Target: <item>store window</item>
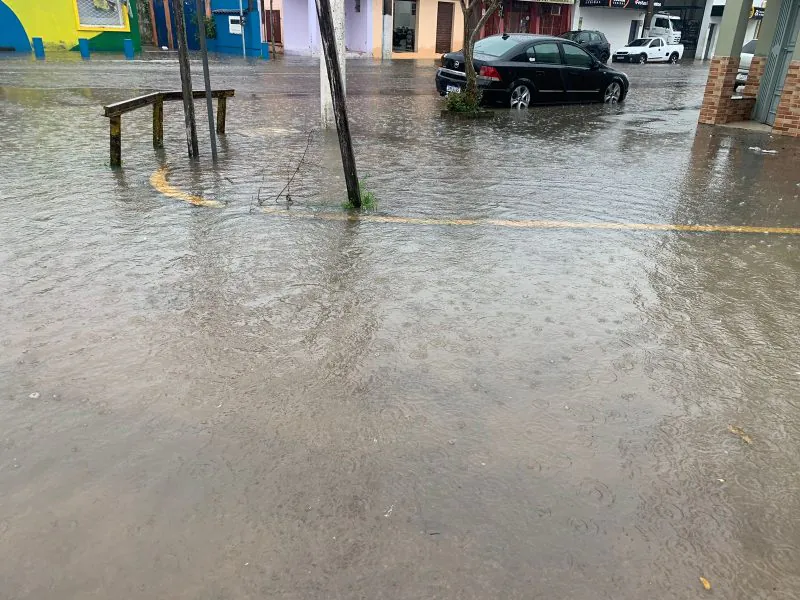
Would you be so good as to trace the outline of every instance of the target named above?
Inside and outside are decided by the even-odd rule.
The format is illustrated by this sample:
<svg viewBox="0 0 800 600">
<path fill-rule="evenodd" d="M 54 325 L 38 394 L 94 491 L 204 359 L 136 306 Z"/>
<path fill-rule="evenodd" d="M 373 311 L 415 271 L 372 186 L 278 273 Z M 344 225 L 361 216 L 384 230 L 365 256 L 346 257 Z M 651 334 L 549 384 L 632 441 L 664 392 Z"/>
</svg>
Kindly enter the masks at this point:
<svg viewBox="0 0 800 600">
<path fill-rule="evenodd" d="M 125 31 L 129 31 L 128 20 L 128 0 L 75 0 L 75 6 L 80 29 L 113 29 Z"/>
<path fill-rule="evenodd" d="M 416 0 L 395 0 L 394 4 L 393 27 L 393 51 L 398 52 L 414 52 L 416 47 L 417 15 L 417 4 Z"/>
</svg>

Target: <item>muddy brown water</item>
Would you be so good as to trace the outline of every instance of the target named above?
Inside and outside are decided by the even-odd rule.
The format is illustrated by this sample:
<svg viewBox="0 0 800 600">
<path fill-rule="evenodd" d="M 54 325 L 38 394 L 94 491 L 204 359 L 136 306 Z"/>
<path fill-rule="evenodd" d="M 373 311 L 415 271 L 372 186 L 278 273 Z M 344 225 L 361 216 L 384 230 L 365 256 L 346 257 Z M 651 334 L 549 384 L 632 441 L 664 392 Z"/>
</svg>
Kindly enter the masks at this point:
<svg viewBox="0 0 800 600">
<path fill-rule="evenodd" d="M 168 106 L 165 153 L 153 153 L 146 110 L 123 118 L 123 171 L 109 172 L 103 104 L 159 87 L 177 87 L 177 63 L 61 60 L 0 62 L 1 265 L 0 444 L 0 598 L 436 598 L 691 599 L 706 596 L 698 577 L 709 579 L 714 598 L 787 599 L 800 597 L 800 359 L 798 355 L 800 236 L 429 225 L 279 218 L 257 211 L 259 192 L 269 206 L 301 156 L 318 113 L 318 69 L 311 61 L 213 64 L 214 85 L 236 87 L 217 171 L 204 158 L 193 168 L 184 157 L 180 104 Z M 357 158 L 383 214 L 400 216 L 799 226 L 797 144 L 757 134 L 695 127 L 706 73 L 703 67 L 630 66 L 632 93 L 624 106 L 549 107 L 467 123 L 441 119 L 431 84 L 432 63 L 350 61 L 348 86 Z M 334 138 L 315 132 L 293 193 L 295 212 L 337 211 L 343 195 Z M 199 209 L 157 193 L 149 176 L 165 163 L 173 186 L 225 201 L 224 209 Z M 752 444 L 728 429 L 740 426 Z"/>
</svg>

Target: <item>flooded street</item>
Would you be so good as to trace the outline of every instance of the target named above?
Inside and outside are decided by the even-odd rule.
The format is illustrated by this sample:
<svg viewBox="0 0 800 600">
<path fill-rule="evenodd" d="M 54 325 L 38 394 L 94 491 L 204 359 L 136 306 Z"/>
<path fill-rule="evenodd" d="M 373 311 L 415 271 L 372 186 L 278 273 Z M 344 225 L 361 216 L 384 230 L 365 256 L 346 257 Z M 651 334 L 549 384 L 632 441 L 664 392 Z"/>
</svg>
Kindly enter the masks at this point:
<svg viewBox="0 0 800 600">
<path fill-rule="evenodd" d="M 543 107 L 473 122 L 441 117 L 432 62 L 348 60 L 348 103 L 359 171 L 379 200 L 373 218 L 341 218 L 345 194 L 335 134 L 319 132 L 319 66 L 311 60 L 212 64 L 213 86 L 235 88 L 217 170 L 211 166 L 203 102 L 197 103 L 202 159 L 193 167 L 187 159 L 181 103 L 165 105 L 165 151 L 153 152 L 149 108 L 123 116 L 123 169 L 108 169 L 108 123 L 101 106 L 154 90 L 180 88 L 177 61 L 55 58 L 46 62 L 0 60 L 1 163 L 0 334 L 0 598 L 18 599 L 481 599 L 614 600 L 722 598 L 756 600 L 800 599 L 800 235 L 659 229 L 664 224 L 792 228 L 800 226 L 800 143 L 785 137 L 696 125 L 707 73 L 705 66 L 623 65 L 632 82 L 628 101 L 618 106 Z M 287 207 L 279 193 L 306 152 Z M 221 207 L 191 206 L 179 193 L 221 201 Z M 160 169 L 172 197 L 150 185 Z"/>
</svg>

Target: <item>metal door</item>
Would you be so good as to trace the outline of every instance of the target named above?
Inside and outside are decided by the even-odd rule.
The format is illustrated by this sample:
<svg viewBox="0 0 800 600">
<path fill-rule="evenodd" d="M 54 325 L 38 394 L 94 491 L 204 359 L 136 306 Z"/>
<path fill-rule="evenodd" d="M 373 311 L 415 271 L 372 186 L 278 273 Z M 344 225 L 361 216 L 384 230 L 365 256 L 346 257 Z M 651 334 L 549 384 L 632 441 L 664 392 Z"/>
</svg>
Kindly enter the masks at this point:
<svg viewBox="0 0 800 600">
<path fill-rule="evenodd" d="M 798 15 L 800 4 L 797 0 L 782 0 L 773 45 L 768 56 L 763 79 L 759 89 L 756 105 L 754 109 L 754 120 L 773 125 L 783 89 L 786 75 L 794 52 L 800 26 Z"/>
<path fill-rule="evenodd" d="M 437 18 L 435 42 L 435 53 L 440 54 L 449 53 L 452 49 L 452 38 L 454 11 L 454 3 L 450 2 L 438 2 L 437 11 Z"/>
</svg>

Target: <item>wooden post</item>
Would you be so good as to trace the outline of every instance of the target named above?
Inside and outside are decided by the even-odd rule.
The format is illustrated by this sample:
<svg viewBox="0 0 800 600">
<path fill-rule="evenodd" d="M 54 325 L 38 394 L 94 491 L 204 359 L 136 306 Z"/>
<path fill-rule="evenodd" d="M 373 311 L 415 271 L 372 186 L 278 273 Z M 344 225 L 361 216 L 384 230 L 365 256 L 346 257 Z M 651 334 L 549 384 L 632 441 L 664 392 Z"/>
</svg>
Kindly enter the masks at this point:
<svg viewBox="0 0 800 600">
<path fill-rule="evenodd" d="M 212 157 L 213 162 L 217 162 L 217 145 L 214 124 L 213 103 L 211 87 L 205 26 L 205 21 L 202 17 L 203 11 L 202 0 L 196 0 L 196 12 L 198 16 L 198 33 L 202 58 L 205 89 Z"/>
<path fill-rule="evenodd" d="M 173 33 L 170 13 L 169 4 L 170 0 L 161 0 L 164 8 L 167 33 L 167 43 L 162 45 L 166 45 L 170 49 L 172 49 L 174 45 L 173 42 Z"/>
<path fill-rule="evenodd" d="M 348 197 L 354 208 L 361 208 L 361 200 L 359 184 L 349 127 L 344 89 L 340 67 L 333 21 L 330 4 L 330 0 L 315 0 L 322 44 L 326 62 L 328 78 L 332 95 L 334 114 L 337 130 Z"/>
<path fill-rule="evenodd" d="M 175 11 L 175 19 L 178 48 L 178 52 L 183 98 L 188 153 L 190 157 L 198 157 L 199 153 L 193 97 L 193 93 L 186 32 L 183 0 L 172 0 Z"/>
<path fill-rule="evenodd" d="M 160 98 L 153 103 L 153 147 L 157 149 L 163 148 L 163 100 Z"/>
<path fill-rule="evenodd" d="M 110 167 L 119 167 L 122 165 L 121 150 L 121 115 L 118 115 L 110 117 Z"/>
<path fill-rule="evenodd" d="M 221 135 L 225 135 L 226 121 L 226 116 L 227 98 L 224 96 L 220 96 L 218 99 L 217 114 L 217 124 L 216 128 L 217 134 Z"/>
</svg>

